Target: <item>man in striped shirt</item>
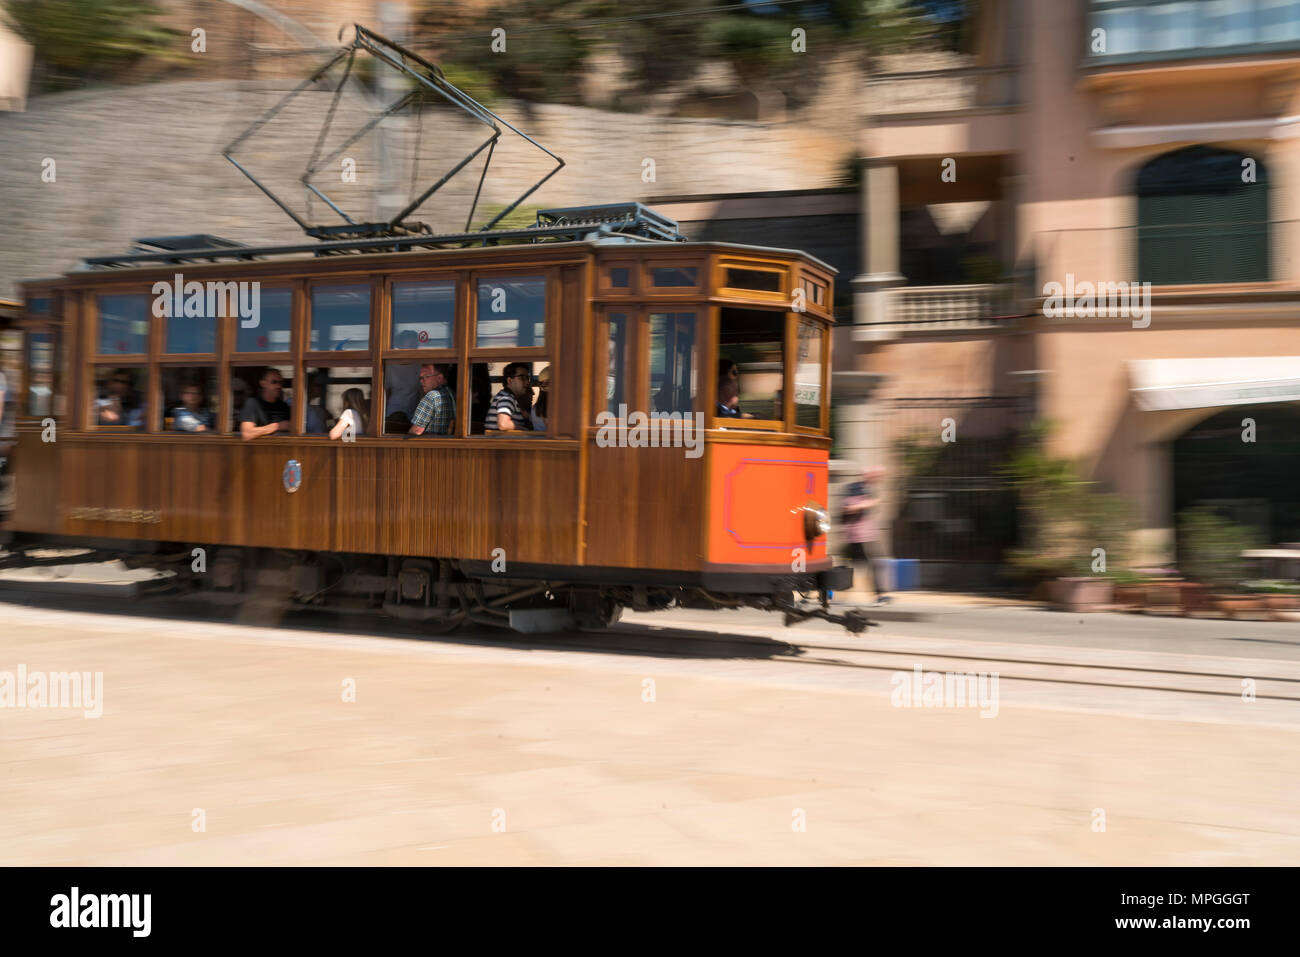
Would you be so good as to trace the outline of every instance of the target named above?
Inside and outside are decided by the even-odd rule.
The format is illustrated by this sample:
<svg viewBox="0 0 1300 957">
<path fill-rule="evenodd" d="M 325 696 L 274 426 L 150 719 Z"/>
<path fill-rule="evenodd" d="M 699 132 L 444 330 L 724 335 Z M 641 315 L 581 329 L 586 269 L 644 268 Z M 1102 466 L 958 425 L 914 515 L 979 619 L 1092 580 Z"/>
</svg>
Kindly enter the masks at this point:
<svg viewBox="0 0 1300 957">
<path fill-rule="evenodd" d="M 445 366 L 427 364 L 421 366 L 419 380 L 422 388 L 426 390 L 411 418 L 410 435 L 449 435 L 453 432 L 455 420 L 455 403 L 453 394 L 448 386 Z"/>
<path fill-rule="evenodd" d="M 485 426 L 487 431 L 512 431 L 529 430 L 530 424 L 526 412 L 527 398 L 531 391 L 532 378 L 529 365 L 523 363 L 512 363 L 506 366 L 503 376 L 504 386 L 492 399 L 487 412 Z"/>
</svg>

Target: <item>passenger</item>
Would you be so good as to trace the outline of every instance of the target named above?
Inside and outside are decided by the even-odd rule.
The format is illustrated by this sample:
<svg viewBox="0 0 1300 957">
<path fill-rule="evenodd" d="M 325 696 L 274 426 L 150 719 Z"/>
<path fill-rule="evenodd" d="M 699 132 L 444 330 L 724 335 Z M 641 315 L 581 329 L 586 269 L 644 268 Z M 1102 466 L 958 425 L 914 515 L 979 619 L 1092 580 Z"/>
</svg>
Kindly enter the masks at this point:
<svg viewBox="0 0 1300 957">
<path fill-rule="evenodd" d="M 329 439 L 337 440 L 345 436 L 350 428 L 352 437 L 365 434 L 368 428 L 369 416 L 368 409 L 369 403 L 361 389 L 353 387 L 346 390 L 342 397 L 344 407 L 339 418 L 329 432 Z"/>
<path fill-rule="evenodd" d="M 291 407 L 282 399 L 283 379 L 279 371 L 272 367 L 265 367 L 259 379 L 259 394 L 248 399 L 240 414 L 240 431 L 243 439 L 248 440 L 291 430 Z"/>
<path fill-rule="evenodd" d="M 425 364 L 420 367 L 419 382 L 426 391 L 415 410 L 409 434 L 416 435 L 451 435 L 455 427 L 456 410 L 454 397 L 447 383 L 447 368 L 442 365 Z"/>
<path fill-rule="evenodd" d="M 539 432 L 547 432 L 547 421 L 549 417 L 549 390 L 551 375 L 551 366 L 546 366 L 539 374 L 536 380 L 539 388 L 538 395 L 530 412 L 530 421 L 533 430 Z"/>
<path fill-rule="evenodd" d="M 503 375 L 504 387 L 497 392 L 490 403 L 485 420 L 486 431 L 529 431 L 530 422 L 524 410 L 529 406 L 525 396 L 530 393 L 532 377 L 528 364 L 515 362 L 506 366 Z"/>
<path fill-rule="evenodd" d="M 182 404 L 174 409 L 172 413 L 173 430 L 187 432 L 205 432 L 213 429 L 214 419 L 211 411 L 202 407 L 202 391 L 196 383 L 188 383 L 182 387 L 180 396 Z"/>
<path fill-rule="evenodd" d="M 232 383 L 232 420 L 235 424 L 236 431 L 238 431 L 240 415 L 247 401 L 249 393 L 248 385 L 243 379 L 235 377 Z"/>
<path fill-rule="evenodd" d="M 715 407 L 715 415 L 719 417 L 744 418 L 752 418 L 752 415 L 740 412 L 738 386 L 735 379 L 725 378 L 718 383 L 718 396 Z"/>
<path fill-rule="evenodd" d="M 98 423 L 104 425 L 124 425 L 139 428 L 143 426 L 144 407 L 139 395 L 134 389 L 132 375 L 127 369 L 119 369 L 114 371 L 109 380 L 105 397 L 97 399 Z"/>
<path fill-rule="evenodd" d="M 483 434 L 485 430 L 484 422 L 488 407 L 492 398 L 492 388 L 490 371 L 488 363 L 473 363 L 471 370 L 471 430 L 473 434 Z"/>
<path fill-rule="evenodd" d="M 331 417 L 327 409 L 323 405 L 323 397 L 325 382 L 325 375 L 319 372 L 309 377 L 308 392 L 308 405 L 305 411 L 305 431 L 309 434 L 324 434 L 328 432 Z"/>
<path fill-rule="evenodd" d="M 386 368 L 384 379 L 387 416 L 394 416 L 399 413 L 409 421 L 422 398 L 422 389 L 419 377 L 420 366 L 414 362 L 389 362 Z M 417 333 L 412 330 L 405 330 L 398 335 L 395 348 L 406 350 L 414 350 L 419 347 Z"/>
</svg>

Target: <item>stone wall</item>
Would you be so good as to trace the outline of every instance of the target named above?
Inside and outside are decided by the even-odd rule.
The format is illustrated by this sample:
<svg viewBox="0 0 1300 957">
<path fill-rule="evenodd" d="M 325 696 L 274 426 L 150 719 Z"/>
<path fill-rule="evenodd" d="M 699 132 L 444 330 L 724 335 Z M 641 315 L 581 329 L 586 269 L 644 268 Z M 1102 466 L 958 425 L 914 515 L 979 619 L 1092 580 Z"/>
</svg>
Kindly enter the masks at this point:
<svg viewBox="0 0 1300 957">
<path fill-rule="evenodd" d="M 285 82 L 217 80 L 152 84 L 33 97 L 25 113 L 0 113 L 0 296 L 14 295 L 19 279 L 50 276 L 75 267 L 82 257 L 127 251 L 132 238 L 207 232 L 248 243 L 291 242 L 303 238 L 297 227 L 219 154 L 222 148 L 288 90 Z M 644 116 L 562 105 L 506 105 L 497 112 L 566 160 L 567 166 L 528 201 L 531 205 L 556 206 L 624 201 L 654 195 L 814 188 L 834 185 L 854 147 L 854 133 L 797 121 L 754 123 Z M 318 199 L 308 208 L 298 180 L 311 153 L 330 99 L 326 93 L 309 93 L 267 127 L 261 144 L 240 153 L 241 159 L 318 222 L 337 222 Z M 374 215 L 385 191 L 409 195 L 415 126 L 409 121 L 392 129 L 394 183 L 381 184 L 373 148 L 347 150 L 357 163 L 357 183 L 342 184 L 336 163 L 320 180 L 332 198 L 341 196 L 363 219 Z M 483 136 L 485 129 L 454 111 L 436 110 L 421 118 L 418 182 L 428 185 Z M 517 141 L 499 146 L 481 202 L 501 207 L 533 183 L 547 168 L 546 157 Z M 462 229 L 480 166 L 456 178 L 418 217 L 441 231 Z M 373 105 L 356 96 L 343 102 L 323 154 L 364 121 Z M 55 160 L 55 182 L 42 182 L 42 162 Z M 646 159 L 654 161 L 654 180 L 645 179 Z"/>
</svg>

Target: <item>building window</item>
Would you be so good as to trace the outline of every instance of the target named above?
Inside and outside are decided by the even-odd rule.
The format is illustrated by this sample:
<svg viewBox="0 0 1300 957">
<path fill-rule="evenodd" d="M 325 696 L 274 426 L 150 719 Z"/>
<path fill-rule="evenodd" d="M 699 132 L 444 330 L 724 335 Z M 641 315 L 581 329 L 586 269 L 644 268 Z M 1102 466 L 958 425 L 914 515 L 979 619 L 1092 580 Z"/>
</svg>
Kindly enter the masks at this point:
<svg viewBox="0 0 1300 957">
<path fill-rule="evenodd" d="M 1137 281 L 1155 284 L 1214 283 L 1268 281 L 1270 274 L 1267 168 L 1254 159 L 1255 183 L 1242 183 L 1244 153 L 1203 146 L 1194 146 L 1167 153 L 1148 162 L 1138 173 Z"/>
<path fill-rule="evenodd" d="M 1223 54 L 1227 48 L 1286 47 L 1300 45 L 1300 0 L 1092 0 L 1089 29 L 1085 38 L 1090 58 L 1095 61 L 1117 59 L 1136 60 Z"/>
</svg>

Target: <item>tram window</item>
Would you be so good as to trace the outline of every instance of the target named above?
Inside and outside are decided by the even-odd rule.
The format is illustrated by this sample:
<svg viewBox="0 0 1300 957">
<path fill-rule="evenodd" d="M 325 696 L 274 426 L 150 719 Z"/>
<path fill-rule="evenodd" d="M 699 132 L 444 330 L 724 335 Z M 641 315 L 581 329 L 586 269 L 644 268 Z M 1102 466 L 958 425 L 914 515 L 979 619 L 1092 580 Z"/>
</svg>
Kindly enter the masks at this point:
<svg viewBox="0 0 1300 957">
<path fill-rule="evenodd" d="M 53 334 L 49 332 L 32 332 L 27 337 L 27 365 L 29 372 L 27 415 L 43 417 L 51 415 L 53 407 L 54 368 L 55 364 Z"/>
<path fill-rule="evenodd" d="M 26 313 L 30 316 L 45 316 L 50 313 L 52 305 L 52 298 L 45 296 L 34 297 L 27 300 Z"/>
<path fill-rule="evenodd" d="M 822 426 L 821 417 L 821 399 L 824 387 L 823 377 L 824 339 L 824 329 L 819 323 L 801 320 L 799 327 L 797 362 L 795 373 L 794 394 L 797 426 L 819 430 Z"/>
<path fill-rule="evenodd" d="M 163 431 L 195 434 L 208 433 L 215 431 L 218 406 L 218 391 L 217 371 L 216 367 L 176 368 L 161 369 L 161 377 L 164 406 Z"/>
<path fill-rule="evenodd" d="M 144 430 L 148 411 L 146 398 L 148 394 L 148 367 L 116 367 L 107 366 L 95 368 L 95 386 L 91 400 L 91 421 L 97 426 Z"/>
<path fill-rule="evenodd" d="M 430 360 L 423 361 L 391 360 L 384 364 L 385 418 L 383 431 L 388 434 L 407 434 L 416 418 L 416 413 L 426 393 L 437 387 L 434 365 L 441 371 L 451 395 L 452 418 L 449 432 L 444 428 L 436 433 L 426 425 L 426 434 L 456 434 L 455 405 L 459 401 L 458 386 L 458 368 L 456 364 Z"/>
<path fill-rule="evenodd" d="M 167 318 L 164 352 L 169 354 L 214 353 L 216 349 L 216 327 L 218 318 L 214 311 L 214 315 L 192 316 L 172 316 Z"/>
<path fill-rule="evenodd" d="M 609 278 L 610 286 L 616 288 L 626 288 L 630 286 L 630 269 L 627 267 L 611 267 L 609 270 Z"/>
<path fill-rule="evenodd" d="M 626 363 L 627 359 L 628 323 L 626 313 L 613 313 L 608 318 L 606 399 L 605 410 L 619 416 L 620 411 L 626 413 L 627 391 Z"/>
<path fill-rule="evenodd" d="M 482 421 L 488 434 L 498 434 L 500 430 L 492 413 L 498 395 L 505 390 L 513 396 L 520 415 L 514 431 L 535 435 L 547 432 L 547 419 L 553 412 L 550 378 L 549 360 L 542 359 L 535 362 L 489 362 L 487 371 L 490 383 L 490 397 L 488 405 L 482 410 Z M 522 379 L 516 374 L 510 382 L 506 381 L 505 370 L 521 368 L 528 379 Z"/>
<path fill-rule="evenodd" d="M 352 284 L 348 285 L 320 285 L 311 289 L 311 313 L 310 350 L 321 351 L 368 350 L 370 341 L 370 284 Z"/>
<path fill-rule="evenodd" d="M 815 305 L 821 306 L 825 305 L 827 287 L 823 284 L 812 279 L 805 278 L 803 284 L 808 301 Z"/>
<path fill-rule="evenodd" d="M 149 297 L 144 294 L 115 294 L 98 296 L 99 317 L 98 350 L 100 355 L 146 354 L 148 350 Z"/>
<path fill-rule="evenodd" d="M 783 420 L 782 393 L 784 378 L 784 337 L 785 313 L 772 311 L 724 308 L 720 311 L 719 374 L 721 380 L 723 368 L 733 366 L 738 373 L 739 418 L 771 422 Z M 731 422 L 728 427 L 745 427 L 741 422 Z"/>
<path fill-rule="evenodd" d="M 650 269 L 652 287 L 694 287 L 698 285 L 698 267 L 685 267 L 671 266 L 669 267 L 654 267 Z"/>
<path fill-rule="evenodd" d="M 271 352 L 289 352 L 291 347 L 291 332 L 293 291 L 289 289 L 268 289 L 259 287 L 257 299 L 257 312 L 255 317 L 238 318 L 235 324 L 236 336 L 235 351 L 242 353 Z"/>
<path fill-rule="evenodd" d="M 328 434 L 348 407 L 358 412 L 361 427 L 357 435 L 373 434 L 370 421 L 373 375 L 371 366 L 333 366 L 306 369 L 307 401 L 304 428 L 305 434 L 318 435 Z"/>
<path fill-rule="evenodd" d="M 281 399 L 292 407 L 294 400 L 294 392 L 293 367 L 288 365 L 252 365 L 231 367 L 231 380 L 232 432 L 240 433 L 240 417 L 253 397 L 262 397 L 260 385 L 264 370 L 272 370 L 278 374 L 281 380 Z"/>
<path fill-rule="evenodd" d="M 448 281 L 425 281 L 393 282 L 391 297 L 391 349 L 448 349 L 453 347 L 456 282 Z"/>
<path fill-rule="evenodd" d="M 649 317 L 650 344 L 649 353 L 650 403 L 652 412 L 689 414 L 693 412 L 697 393 L 697 372 L 695 336 L 696 312 L 676 312 L 672 313 L 651 313 Z"/>
<path fill-rule="evenodd" d="M 476 345 L 480 348 L 545 346 L 546 279 L 542 276 L 527 277 L 485 277 L 478 280 L 478 303 L 476 329 Z"/>
<path fill-rule="evenodd" d="M 725 272 L 723 285 L 728 288 L 767 292 L 780 292 L 782 276 L 780 272 L 765 270 L 728 267 Z"/>
<path fill-rule="evenodd" d="M 7 437 L 14 435 L 16 418 L 19 413 L 23 363 L 23 335 L 19 329 L 0 330 L 0 436 Z"/>
</svg>

